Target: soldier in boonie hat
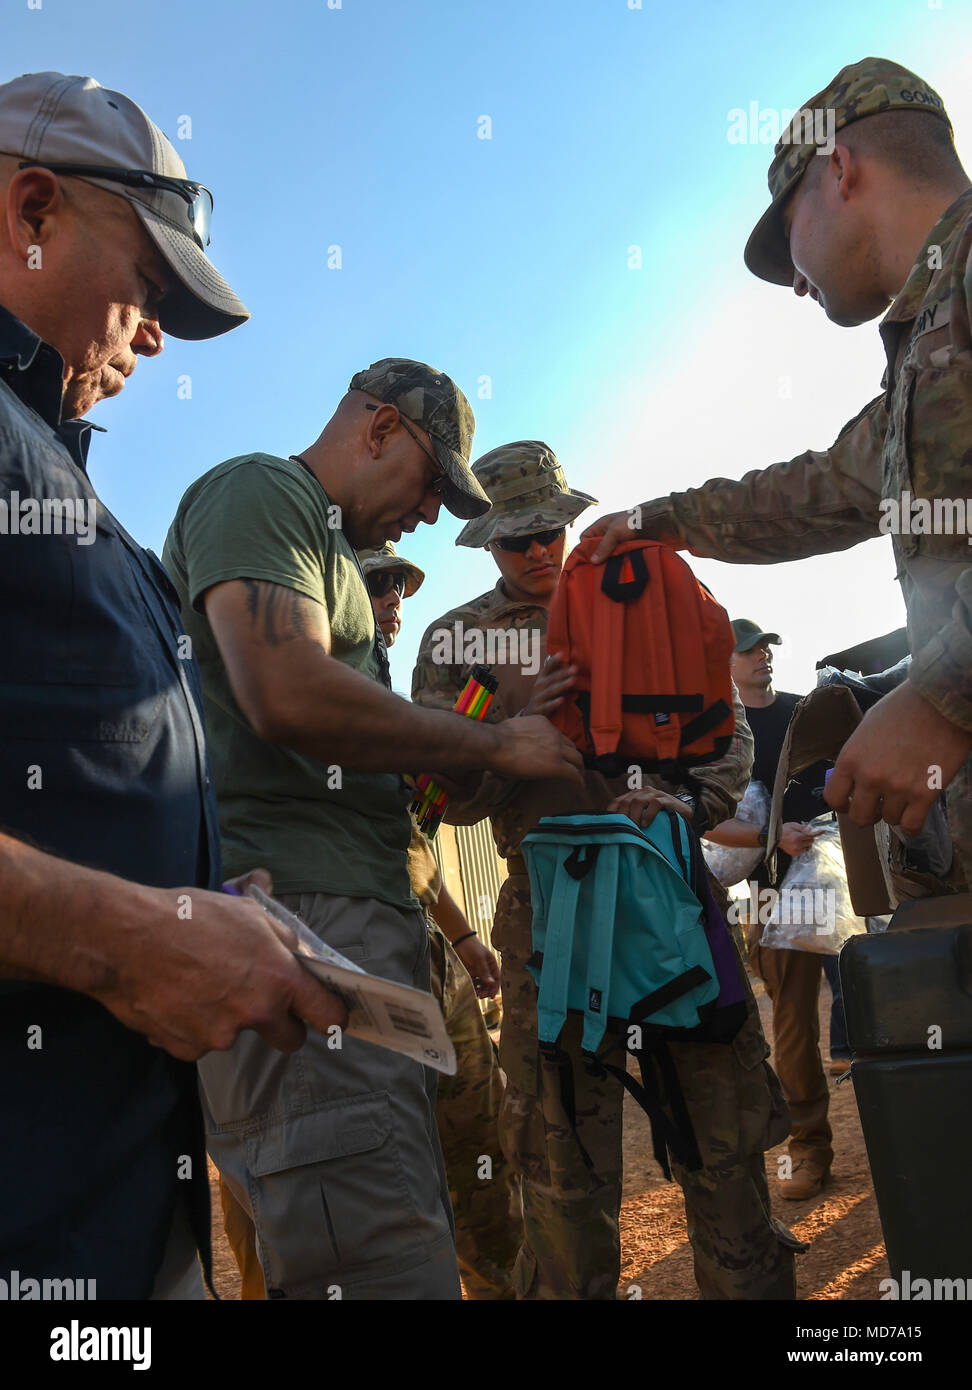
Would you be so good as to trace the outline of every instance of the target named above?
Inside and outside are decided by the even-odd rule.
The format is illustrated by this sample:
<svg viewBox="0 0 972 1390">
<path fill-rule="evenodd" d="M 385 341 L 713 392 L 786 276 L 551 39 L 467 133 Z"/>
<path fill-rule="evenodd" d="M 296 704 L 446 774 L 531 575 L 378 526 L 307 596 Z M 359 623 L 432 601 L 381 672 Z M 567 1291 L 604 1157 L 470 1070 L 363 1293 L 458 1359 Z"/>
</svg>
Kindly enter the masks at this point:
<svg viewBox="0 0 972 1390">
<path fill-rule="evenodd" d="M 564 473 L 554 452 L 542 441 L 522 440 L 500 446 L 478 459 L 472 470 L 491 504 L 489 513 L 469 522 L 457 537 L 456 544 L 476 548 L 500 538 L 522 536 L 565 527 L 598 500 L 592 496 L 568 487 Z"/>
<path fill-rule="evenodd" d="M 377 622 L 387 647 L 391 647 L 401 628 L 402 601 L 414 594 L 424 581 L 426 575 L 418 566 L 398 555 L 393 544 L 386 541 L 382 546 L 372 549 L 360 549 L 356 553 L 369 593 Z"/>
<path fill-rule="evenodd" d="M 951 132 L 951 125 L 941 98 L 914 72 L 883 58 L 869 57 L 843 68 L 831 83 L 798 110 L 776 145 L 768 175 L 771 203 L 753 230 L 744 252 L 745 264 L 756 276 L 773 283 L 792 287 L 795 274 L 783 221 L 783 206 L 816 156 L 831 152 L 836 132 L 865 117 L 895 110 L 930 113 L 940 118 Z"/>
<path fill-rule="evenodd" d="M 444 476 L 442 500 L 452 514 L 463 520 L 478 517 L 488 510 L 489 500 L 470 470 L 469 463 L 475 420 L 471 406 L 462 392 L 449 377 L 424 363 L 409 359 L 386 358 L 355 374 L 348 389 L 362 391 L 398 408 L 400 415 L 416 423 L 429 434 L 437 463 Z"/>
<path fill-rule="evenodd" d="M 372 573 L 381 572 L 401 573 L 405 580 L 402 598 L 412 597 L 425 580 L 425 572 L 412 562 L 398 555 L 392 542 L 387 542 L 375 549 L 361 549 L 356 552 L 363 573 L 366 578 Z"/>
</svg>

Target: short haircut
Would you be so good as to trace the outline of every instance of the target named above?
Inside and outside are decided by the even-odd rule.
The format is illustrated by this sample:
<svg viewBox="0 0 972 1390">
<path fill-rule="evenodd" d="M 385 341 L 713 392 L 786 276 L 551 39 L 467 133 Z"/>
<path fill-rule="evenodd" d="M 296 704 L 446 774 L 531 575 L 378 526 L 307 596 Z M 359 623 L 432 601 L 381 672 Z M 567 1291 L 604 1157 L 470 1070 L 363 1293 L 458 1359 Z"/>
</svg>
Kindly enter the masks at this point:
<svg viewBox="0 0 972 1390">
<path fill-rule="evenodd" d="M 837 132 L 836 142 L 845 144 L 853 154 L 875 159 L 900 176 L 920 186 L 950 185 L 965 177 L 948 124 L 938 116 L 929 112 L 893 110 L 862 118 Z"/>
</svg>

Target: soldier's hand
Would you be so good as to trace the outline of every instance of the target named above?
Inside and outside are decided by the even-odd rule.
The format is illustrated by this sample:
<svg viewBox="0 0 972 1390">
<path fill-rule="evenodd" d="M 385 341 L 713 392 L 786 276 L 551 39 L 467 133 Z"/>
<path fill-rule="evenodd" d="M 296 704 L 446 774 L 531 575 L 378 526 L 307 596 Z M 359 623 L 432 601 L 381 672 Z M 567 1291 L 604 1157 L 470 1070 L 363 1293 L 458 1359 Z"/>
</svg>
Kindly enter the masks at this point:
<svg viewBox="0 0 972 1390">
<path fill-rule="evenodd" d="M 892 825 L 900 825 L 905 835 L 916 835 L 921 830 L 930 807 L 954 777 L 972 750 L 972 735 L 946 720 L 907 680 L 872 707 L 842 749 L 824 790 L 825 801 L 835 810 L 846 813 L 861 827 L 881 819 Z"/>
<path fill-rule="evenodd" d="M 583 782 L 583 760 L 578 749 L 556 729 L 545 717 L 532 715 L 510 719 L 494 726 L 499 736 L 490 769 L 505 778 L 515 780 L 524 779 L 563 778 L 579 784 Z"/>
<path fill-rule="evenodd" d="M 494 998 L 499 989 L 500 980 L 497 962 L 491 951 L 476 937 L 468 937 L 454 949 L 471 977 L 478 998 Z"/>
<path fill-rule="evenodd" d="M 691 823 L 693 813 L 692 807 L 672 795 L 656 789 L 646 788 L 625 793 L 610 802 L 607 808 L 609 812 L 627 815 L 636 825 L 643 828 L 649 826 L 660 810 L 674 811 Z"/>
<path fill-rule="evenodd" d="M 562 656 L 558 653 L 548 656 L 534 684 L 529 701 L 521 715 L 549 715 L 561 705 L 577 674 L 578 668 L 573 664 L 565 666 Z"/>
<path fill-rule="evenodd" d="M 103 942 L 108 969 L 104 983 L 88 991 L 123 1023 L 181 1060 L 193 1061 L 209 1051 L 231 1048 L 241 1029 L 254 1029 L 272 1046 L 289 1053 L 298 1049 L 306 1039 L 306 1025 L 324 1033 L 330 1025 L 345 1026 L 348 1013 L 340 1000 L 301 966 L 291 950 L 299 944 L 293 931 L 266 915 L 256 902 L 194 888 L 159 890 L 127 885 L 130 889 L 103 923 Z"/>
<path fill-rule="evenodd" d="M 618 545 L 635 539 L 646 538 L 673 542 L 678 539 L 673 526 L 665 517 L 642 518 L 643 510 L 655 504 L 647 503 L 643 506 L 637 506 L 599 518 L 586 528 L 581 539 L 597 536 L 602 538 L 592 557 L 593 563 L 601 563 L 609 557 Z"/>
<path fill-rule="evenodd" d="M 582 540 L 596 535 L 602 538 L 592 557 L 593 563 L 601 563 L 609 557 L 618 545 L 641 536 L 638 508 L 632 508 L 627 510 L 606 515 L 597 519 L 582 532 Z"/>
</svg>

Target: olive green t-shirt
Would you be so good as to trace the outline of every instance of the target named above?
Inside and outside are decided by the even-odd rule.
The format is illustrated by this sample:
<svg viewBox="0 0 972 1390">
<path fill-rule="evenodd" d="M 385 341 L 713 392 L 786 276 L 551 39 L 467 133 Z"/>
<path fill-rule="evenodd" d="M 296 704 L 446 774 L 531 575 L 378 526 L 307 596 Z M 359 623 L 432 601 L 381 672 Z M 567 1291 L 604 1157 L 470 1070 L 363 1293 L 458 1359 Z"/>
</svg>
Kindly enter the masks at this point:
<svg viewBox="0 0 972 1390">
<path fill-rule="evenodd" d="M 224 462 L 201 477 L 185 492 L 166 540 L 162 559 L 179 593 L 184 622 L 203 680 L 209 752 L 217 791 L 225 873 L 231 877 L 263 865 L 273 874 L 275 892 L 317 892 L 377 899 L 414 909 L 406 863 L 410 837 L 409 794 L 400 775 L 354 771 L 264 740 L 255 733 L 237 705 L 204 610 L 204 592 L 219 582 L 242 578 L 267 581 L 295 590 L 326 607 L 331 631 L 331 656 L 373 680 L 383 680 L 372 605 L 353 550 L 340 528 L 340 515 L 314 476 L 300 464 L 258 452 Z"/>
</svg>

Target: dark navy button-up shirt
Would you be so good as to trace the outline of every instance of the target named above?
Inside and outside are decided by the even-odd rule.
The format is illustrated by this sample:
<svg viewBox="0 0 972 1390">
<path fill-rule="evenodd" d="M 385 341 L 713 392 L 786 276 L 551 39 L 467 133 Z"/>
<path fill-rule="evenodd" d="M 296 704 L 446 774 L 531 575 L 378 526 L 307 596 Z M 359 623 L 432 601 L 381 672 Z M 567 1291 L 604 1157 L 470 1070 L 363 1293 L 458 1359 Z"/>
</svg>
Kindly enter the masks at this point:
<svg viewBox="0 0 972 1390">
<path fill-rule="evenodd" d="M 136 544 L 97 497 L 84 469 L 91 424 L 60 421 L 63 363 L 58 353 L 0 306 L 0 827 L 53 854 L 155 887 L 220 885 L 218 822 L 205 751 L 198 672 L 186 649 L 176 594 L 156 557 Z M 95 1278 L 98 1298 L 148 1296 L 158 1268 L 177 1198 L 186 1196 L 200 1246 L 208 1257 L 208 1188 L 193 1067 L 175 1060 L 123 1026 L 97 1002 L 72 991 L 8 980 L 0 983 L 0 1048 L 2 1052 L 0 1175 L 0 1277 L 15 1267 L 23 1277 Z M 57 953 L 56 921 L 44 923 L 52 959 Z"/>
</svg>

